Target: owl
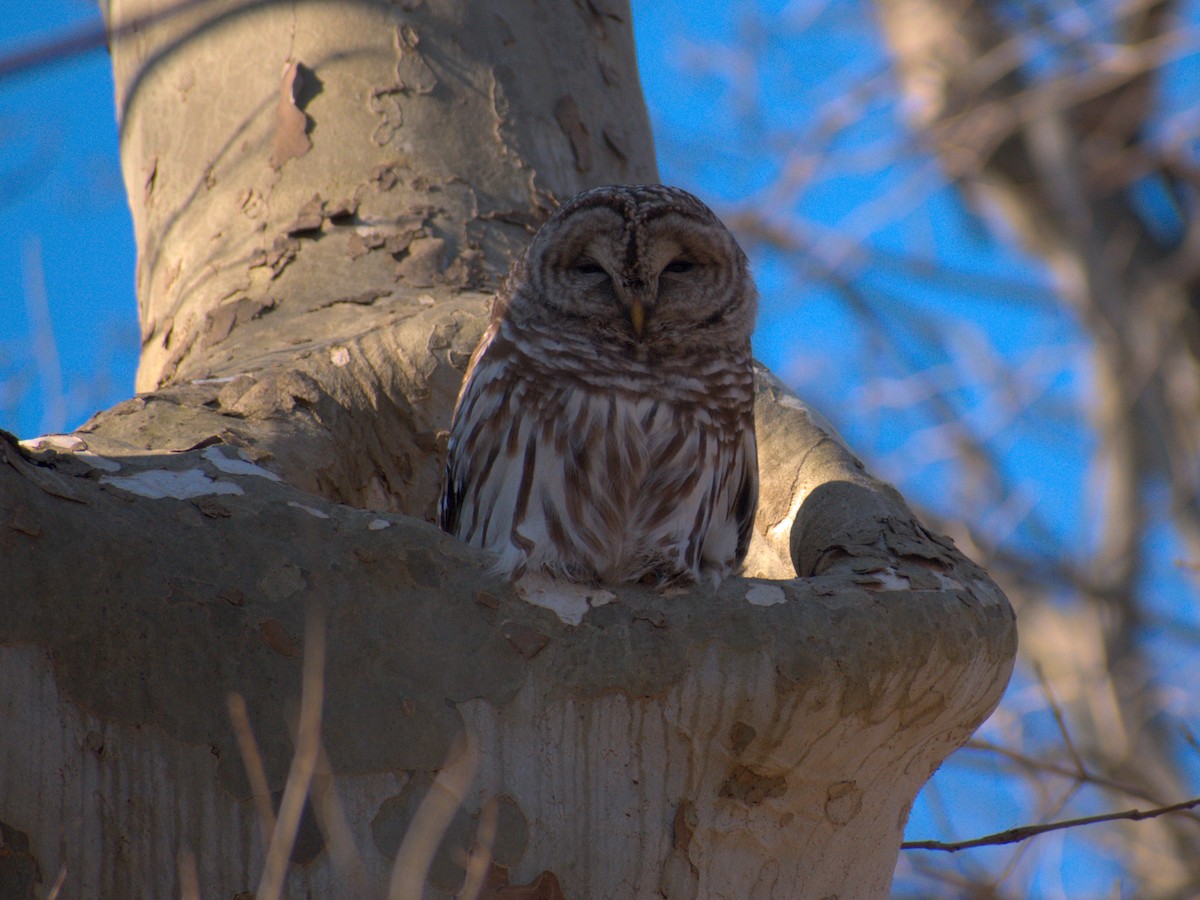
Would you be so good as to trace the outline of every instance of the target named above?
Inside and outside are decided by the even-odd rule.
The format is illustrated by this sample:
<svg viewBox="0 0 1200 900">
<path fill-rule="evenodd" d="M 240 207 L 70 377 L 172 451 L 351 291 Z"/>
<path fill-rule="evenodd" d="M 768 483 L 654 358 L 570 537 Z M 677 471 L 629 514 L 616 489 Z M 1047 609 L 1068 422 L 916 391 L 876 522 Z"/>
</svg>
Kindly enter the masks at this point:
<svg viewBox="0 0 1200 900">
<path fill-rule="evenodd" d="M 685 190 L 659 185 L 597 187 L 573 198 L 548 219 L 515 262 L 493 302 L 489 326 L 470 360 L 453 415 L 439 516 L 443 530 L 496 556 L 496 571 L 513 580 L 532 574 L 581 583 L 712 584 L 739 570 L 750 541 L 758 494 L 751 336 L 758 300 L 745 255 L 730 233 L 707 206 Z"/>
</svg>

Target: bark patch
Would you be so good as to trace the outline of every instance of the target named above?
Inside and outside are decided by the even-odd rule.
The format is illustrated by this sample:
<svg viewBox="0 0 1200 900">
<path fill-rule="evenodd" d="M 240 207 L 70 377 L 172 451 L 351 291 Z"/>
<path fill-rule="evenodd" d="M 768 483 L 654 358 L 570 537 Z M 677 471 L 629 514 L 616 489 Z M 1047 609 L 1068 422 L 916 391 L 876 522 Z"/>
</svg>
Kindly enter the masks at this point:
<svg viewBox="0 0 1200 900">
<path fill-rule="evenodd" d="M 406 24 L 394 29 L 393 43 L 397 54 L 395 90 L 419 94 L 427 94 L 432 92 L 437 83 L 436 75 L 417 51 L 419 36 L 412 26 Z"/>
<path fill-rule="evenodd" d="M 221 306 L 209 313 L 201 339 L 201 348 L 206 349 L 215 345 L 226 339 L 232 332 L 235 327 L 256 319 L 275 309 L 277 302 L 273 299 L 259 300 L 243 297 L 235 301 Z"/>
<path fill-rule="evenodd" d="M 678 807 L 673 822 L 673 841 L 675 849 L 686 854 L 690 845 L 698 819 L 694 804 L 690 801 L 684 799 Z"/>
<path fill-rule="evenodd" d="M 508 867 L 493 863 L 480 896 L 481 900 L 565 900 L 565 895 L 556 876 L 551 871 L 543 871 L 530 883 L 523 885 L 512 885 L 509 879 Z"/>
<path fill-rule="evenodd" d="M 740 756 L 747 748 L 756 736 L 756 730 L 751 726 L 739 721 L 734 724 L 730 731 L 730 742 L 732 751 L 735 756 Z"/>
<path fill-rule="evenodd" d="M 520 623 L 510 622 L 503 625 L 503 634 L 525 659 L 531 659 L 539 653 L 549 640 L 548 636 Z"/>
<path fill-rule="evenodd" d="M 772 776 L 765 775 L 745 766 L 736 766 L 719 790 L 719 797 L 734 799 L 751 806 L 760 804 L 766 799 L 782 796 L 787 790 L 786 780 L 782 775 Z"/>
<path fill-rule="evenodd" d="M 296 658 L 299 654 L 299 649 L 280 621 L 276 619 L 268 619 L 260 623 L 259 628 L 260 638 L 264 644 L 280 655 L 287 658 Z"/>
<path fill-rule="evenodd" d="M 285 233 L 289 236 L 318 231 L 321 229 L 325 219 L 324 202 L 319 194 L 314 194 L 312 198 L 302 206 L 294 220 L 285 227 Z"/>
<path fill-rule="evenodd" d="M 843 781 L 832 785 L 828 788 L 825 809 L 827 818 L 835 824 L 841 826 L 846 824 L 860 812 L 862 804 L 862 793 L 855 781 Z"/>
<path fill-rule="evenodd" d="M 9 528 L 30 537 L 38 537 L 41 533 L 41 528 L 39 522 L 25 506 L 18 506 L 13 511 L 7 524 Z"/>
<path fill-rule="evenodd" d="M 430 237 L 413 239 L 407 246 L 407 254 L 398 262 L 396 274 L 408 284 L 418 287 L 431 287 L 442 273 L 445 251 L 445 242 L 441 238 Z"/>
<path fill-rule="evenodd" d="M 576 167 L 580 172 L 588 172 L 592 166 L 591 149 L 588 131 L 584 123 L 578 105 L 571 96 L 561 97 L 555 107 L 555 117 L 560 127 L 570 142 L 574 156 Z"/>
<path fill-rule="evenodd" d="M 297 99 L 304 87 L 306 70 L 300 63 L 293 61 L 286 68 L 281 79 L 280 96 L 276 111 L 270 163 L 277 171 L 289 160 L 303 155 L 308 152 L 312 145 L 308 136 L 309 118 L 299 107 Z"/>
</svg>

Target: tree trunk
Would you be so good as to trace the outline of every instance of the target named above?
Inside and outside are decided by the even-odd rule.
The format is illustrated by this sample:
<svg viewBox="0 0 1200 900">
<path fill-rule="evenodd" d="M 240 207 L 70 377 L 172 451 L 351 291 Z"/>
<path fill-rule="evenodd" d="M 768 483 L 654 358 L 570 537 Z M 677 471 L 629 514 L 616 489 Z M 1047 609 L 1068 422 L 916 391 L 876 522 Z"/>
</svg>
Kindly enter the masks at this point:
<svg viewBox="0 0 1200 900">
<path fill-rule="evenodd" d="M 885 896 L 910 806 L 922 783 L 998 703 L 1016 653 L 1013 612 L 994 584 L 945 539 L 934 536 L 768 373 L 761 371 L 757 409 L 763 491 L 748 578 L 667 598 L 634 585 L 594 591 L 590 599 L 528 598 L 487 574 L 487 558 L 431 526 L 451 406 L 498 275 L 555 202 L 593 184 L 657 180 L 624 2 L 199 3 L 172 14 L 160 0 L 109 3 L 123 161 L 139 245 L 138 294 L 145 341 L 136 397 L 97 416 L 75 434 L 0 444 L 0 684 L 1 884 L 48 884 L 65 871 L 61 897 L 272 893 L 264 790 L 278 799 L 277 842 L 309 792 L 284 884 L 287 896 L 376 896 L 454 893 L 476 828 L 491 854 L 484 896 L 607 897 Z M 265 790 L 255 766 L 231 693 L 243 698 L 265 774 Z M 428 865 L 416 839 L 445 834 Z M 454 797 L 439 826 L 434 801 Z M 323 710 L 317 749 L 313 711 Z"/>
</svg>

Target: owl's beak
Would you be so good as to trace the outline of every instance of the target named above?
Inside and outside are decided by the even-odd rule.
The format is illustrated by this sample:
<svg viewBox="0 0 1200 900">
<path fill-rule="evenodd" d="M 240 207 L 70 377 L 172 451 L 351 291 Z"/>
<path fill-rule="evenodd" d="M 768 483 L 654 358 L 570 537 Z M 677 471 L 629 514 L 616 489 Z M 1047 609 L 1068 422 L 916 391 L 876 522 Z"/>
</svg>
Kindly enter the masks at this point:
<svg viewBox="0 0 1200 900">
<path fill-rule="evenodd" d="M 643 303 L 640 298 L 633 297 L 630 308 L 630 320 L 636 337 L 641 338 L 645 320 L 645 308 Z"/>
<path fill-rule="evenodd" d="M 629 318 L 636 338 L 640 340 L 644 329 L 646 312 L 644 300 L 648 286 L 645 281 L 633 275 L 628 274 L 622 279 L 623 293 L 629 304 Z"/>
</svg>

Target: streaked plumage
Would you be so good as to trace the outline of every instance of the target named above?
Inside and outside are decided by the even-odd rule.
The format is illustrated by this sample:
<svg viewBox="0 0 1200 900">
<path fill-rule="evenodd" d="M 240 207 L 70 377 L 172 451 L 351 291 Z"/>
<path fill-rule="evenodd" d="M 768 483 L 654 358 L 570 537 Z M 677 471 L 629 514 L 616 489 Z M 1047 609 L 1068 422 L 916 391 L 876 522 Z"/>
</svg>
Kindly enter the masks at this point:
<svg viewBox="0 0 1200 900">
<path fill-rule="evenodd" d="M 454 414 L 440 515 L 442 529 L 497 555 L 499 571 L 512 579 L 531 572 L 582 582 L 648 581 L 661 585 L 690 580 L 717 581 L 738 569 L 746 554 L 757 502 L 757 458 L 753 419 L 753 378 L 750 343 L 757 297 L 743 252 L 714 214 L 689 192 L 662 186 L 609 186 L 579 194 L 550 218 L 516 261 L 493 303 L 491 323 L 471 359 Z"/>
</svg>

